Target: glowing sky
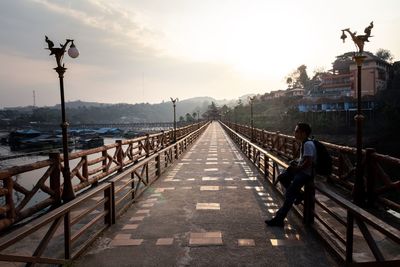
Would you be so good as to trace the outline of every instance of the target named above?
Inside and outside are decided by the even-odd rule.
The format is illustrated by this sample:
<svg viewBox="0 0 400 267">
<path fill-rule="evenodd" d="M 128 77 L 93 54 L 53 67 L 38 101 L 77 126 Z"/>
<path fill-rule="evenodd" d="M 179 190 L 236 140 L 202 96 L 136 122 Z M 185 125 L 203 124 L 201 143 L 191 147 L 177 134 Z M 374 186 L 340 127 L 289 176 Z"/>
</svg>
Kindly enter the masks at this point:
<svg viewBox="0 0 400 267">
<path fill-rule="evenodd" d="M 182 99 L 199 96 L 209 96 L 219 99 L 232 99 L 250 93 L 262 93 L 285 88 L 285 76 L 302 64 L 307 65 L 310 77 L 315 69 L 329 69 L 337 54 L 356 50 L 349 37 L 344 45 L 340 39 L 341 29 L 349 27 L 360 34 L 372 19 L 375 25 L 372 32 L 371 42 L 366 44 L 365 50 L 373 52 L 380 48 L 389 49 L 398 61 L 400 54 L 400 0 L 338 0 L 334 1 L 292 0 L 72 0 L 0 0 L 0 108 L 33 104 L 32 91 L 36 92 L 36 104 L 40 106 L 57 104 L 60 100 L 57 74 L 52 69 L 56 64 L 55 59 L 48 56 L 44 39 L 45 34 L 57 44 L 68 38 L 75 39 L 75 43 L 81 54 L 78 59 L 64 58 L 65 65 L 68 69 L 65 76 L 65 92 L 67 101 L 77 100 L 116 103 L 160 102 L 172 96 Z"/>
</svg>

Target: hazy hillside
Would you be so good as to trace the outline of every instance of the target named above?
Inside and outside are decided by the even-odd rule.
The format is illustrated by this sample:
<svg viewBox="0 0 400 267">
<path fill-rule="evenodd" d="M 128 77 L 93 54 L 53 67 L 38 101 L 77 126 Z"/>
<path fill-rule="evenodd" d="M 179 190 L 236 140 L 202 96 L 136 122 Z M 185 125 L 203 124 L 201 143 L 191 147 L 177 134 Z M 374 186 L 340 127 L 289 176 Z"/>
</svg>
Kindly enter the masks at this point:
<svg viewBox="0 0 400 267">
<path fill-rule="evenodd" d="M 173 107 L 171 101 L 166 101 L 156 104 L 143 103 L 135 104 L 127 104 L 123 103 L 117 104 L 112 104 L 78 101 L 66 102 L 68 122 L 76 123 L 106 123 L 111 122 L 118 123 L 141 122 L 168 122 L 173 120 Z M 49 123 L 59 123 L 60 119 L 60 104 L 50 107 L 24 107 L 8 108 L 0 111 L 0 119 L 14 120 L 20 123 L 28 122 Z M 178 101 L 176 105 L 177 119 L 181 116 L 185 116 L 187 113 L 191 114 L 200 111 L 200 114 L 204 113 L 212 102 L 216 103 L 218 107 L 224 105 L 232 106 L 237 103 L 237 100 L 216 100 L 210 97 L 197 97 Z"/>
</svg>

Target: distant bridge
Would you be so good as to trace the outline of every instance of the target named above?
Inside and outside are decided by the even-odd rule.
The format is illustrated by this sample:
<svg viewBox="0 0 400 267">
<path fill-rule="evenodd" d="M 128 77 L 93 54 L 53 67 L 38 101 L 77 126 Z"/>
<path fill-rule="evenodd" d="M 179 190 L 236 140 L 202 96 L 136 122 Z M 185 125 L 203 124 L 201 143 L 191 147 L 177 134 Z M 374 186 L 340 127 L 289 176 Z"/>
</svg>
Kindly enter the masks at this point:
<svg viewBox="0 0 400 267">
<path fill-rule="evenodd" d="M 173 128 L 173 122 L 138 122 L 136 123 L 86 123 L 80 124 L 74 123 L 70 123 L 69 128 L 72 129 L 89 129 L 110 128 L 117 128 L 127 130 L 149 129 L 154 128 L 165 128 L 163 129 Z M 35 124 L 31 123 L 32 124 L 14 125 L 9 125 L 4 127 L 5 130 L 11 130 L 25 128 L 32 128 L 40 130 L 53 130 L 60 129 L 60 124 L 45 124 L 39 123 Z M 189 124 L 185 122 L 177 122 L 177 127 L 181 127 Z"/>
<path fill-rule="evenodd" d="M 92 129 L 103 128 L 112 128 L 129 129 L 133 129 L 154 128 L 173 128 L 174 125 L 173 122 L 142 122 L 140 123 L 96 123 L 74 124 L 70 124 L 70 128 L 78 128 L 89 129 L 94 128 Z M 180 126 L 182 125 L 181 123 Z"/>
</svg>

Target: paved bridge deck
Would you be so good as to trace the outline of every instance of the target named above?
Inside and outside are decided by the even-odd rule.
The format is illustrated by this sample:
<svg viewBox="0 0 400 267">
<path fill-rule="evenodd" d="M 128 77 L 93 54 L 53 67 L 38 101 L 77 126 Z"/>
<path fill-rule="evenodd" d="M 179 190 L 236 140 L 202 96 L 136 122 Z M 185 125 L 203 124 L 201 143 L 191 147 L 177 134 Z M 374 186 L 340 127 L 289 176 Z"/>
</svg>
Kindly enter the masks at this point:
<svg viewBox="0 0 400 267">
<path fill-rule="evenodd" d="M 294 215 L 290 215 L 284 228 L 270 228 L 265 225 L 264 220 L 272 216 L 281 201 L 277 194 L 263 182 L 262 177 L 247 159 L 237 149 L 218 123 L 213 123 L 181 160 L 177 161 L 174 166 L 157 181 L 153 185 L 108 231 L 78 260 L 74 262 L 74 266 L 237 266 L 334 266 L 338 265 L 314 234 L 307 232 L 298 218 Z"/>
</svg>

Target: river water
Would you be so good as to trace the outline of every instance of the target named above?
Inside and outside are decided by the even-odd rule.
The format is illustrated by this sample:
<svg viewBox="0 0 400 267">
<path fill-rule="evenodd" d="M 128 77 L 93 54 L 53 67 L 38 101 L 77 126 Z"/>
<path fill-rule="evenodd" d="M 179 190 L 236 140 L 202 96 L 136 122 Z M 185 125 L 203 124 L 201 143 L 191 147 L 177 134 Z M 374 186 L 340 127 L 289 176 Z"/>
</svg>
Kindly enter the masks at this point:
<svg viewBox="0 0 400 267">
<path fill-rule="evenodd" d="M 23 151 L 11 151 L 9 146 L 4 145 L 0 145 L 0 157 L 19 155 L 26 155 L 26 156 L 5 160 L 0 160 L 0 169 L 6 168 L 14 166 L 18 166 L 35 162 L 48 159 L 48 153 L 29 152 Z M 104 137 L 104 145 L 113 144 L 117 140 L 123 140 L 124 139 L 120 137 L 110 138 L 106 137 L 105 139 Z M 81 151 L 83 150 L 81 149 L 73 149 L 70 153 Z"/>
<path fill-rule="evenodd" d="M 22 152 L 20 151 L 11 151 L 9 146 L 0 145 L 0 157 L 18 155 L 27 155 L 21 157 L 4 160 L 0 160 L 0 170 L 15 166 L 19 166 L 36 162 L 49 159 L 48 154 L 44 153 L 39 154 Z M 48 168 L 48 167 L 35 170 L 24 173 L 21 173 L 13 177 L 15 181 L 28 190 L 30 190 L 36 185 L 37 181 L 41 178 Z M 49 196 L 40 190 L 38 192 L 27 205 L 27 207 L 31 206 L 43 200 Z M 17 205 L 23 199 L 24 195 L 15 191 L 14 192 L 14 200 Z M 121 137 L 114 138 L 104 138 L 104 145 L 111 144 L 115 143 L 115 140 L 121 140 Z M 80 162 L 80 158 L 70 161 L 71 170 Z M 0 199 L 0 205 L 4 204 L 5 200 L 2 196 Z M 72 152 L 82 151 L 82 149 L 73 149 Z M 112 155 L 114 151 L 108 151 Z M 45 185 L 49 186 L 48 181 Z"/>
</svg>

